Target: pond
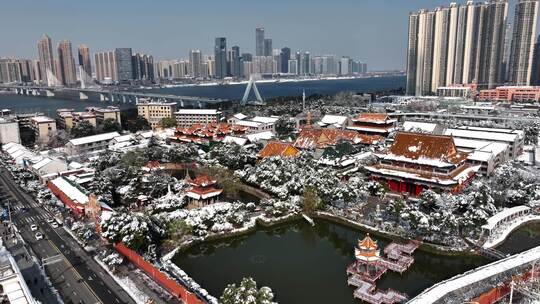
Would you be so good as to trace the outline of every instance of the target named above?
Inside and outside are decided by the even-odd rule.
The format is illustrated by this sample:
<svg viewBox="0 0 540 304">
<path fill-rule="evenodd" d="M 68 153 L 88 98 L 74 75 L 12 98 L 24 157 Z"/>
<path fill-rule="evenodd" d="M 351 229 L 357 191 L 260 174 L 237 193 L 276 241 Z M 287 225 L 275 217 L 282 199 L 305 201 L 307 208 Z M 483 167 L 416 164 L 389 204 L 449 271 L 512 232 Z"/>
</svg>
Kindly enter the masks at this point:
<svg viewBox="0 0 540 304">
<path fill-rule="evenodd" d="M 532 248 L 540 245 L 540 222 L 534 222 L 522 227 L 515 231 L 509 236 L 505 242 L 496 248 L 496 249 L 505 253 L 515 254 Z"/>
<path fill-rule="evenodd" d="M 353 251 L 358 239 L 365 236 L 364 232 L 323 221 L 317 221 L 315 228 L 304 222 L 269 229 L 262 229 L 249 235 L 225 241 L 221 241 L 199 245 L 177 255 L 173 261 L 213 295 L 219 297 L 227 284 L 240 282 L 243 277 L 253 277 L 260 286 L 265 285 L 272 288 L 279 303 L 360 303 L 353 299 L 353 288 L 347 286 L 346 268 L 353 260 Z M 411 298 L 433 284 L 489 262 L 480 257 L 451 257 L 432 254 L 417 250 L 414 255 L 416 261 L 409 270 L 401 275 L 389 271 L 378 283 L 379 288 L 384 289 L 390 288 L 407 293 Z M 384 247 L 389 241 L 378 238 L 379 246 Z"/>
</svg>

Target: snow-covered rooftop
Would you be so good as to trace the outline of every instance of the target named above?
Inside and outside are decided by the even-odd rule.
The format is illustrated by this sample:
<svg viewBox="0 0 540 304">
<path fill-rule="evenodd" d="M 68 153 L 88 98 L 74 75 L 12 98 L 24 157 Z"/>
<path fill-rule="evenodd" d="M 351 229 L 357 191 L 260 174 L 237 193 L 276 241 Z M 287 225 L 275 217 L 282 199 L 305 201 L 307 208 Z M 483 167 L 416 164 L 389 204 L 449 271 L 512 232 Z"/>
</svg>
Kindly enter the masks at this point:
<svg viewBox="0 0 540 304">
<path fill-rule="evenodd" d="M 186 115 L 216 115 L 222 113 L 215 109 L 181 109 L 176 112 L 173 114 Z"/>
<path fill-rule="evenodd" d="M 320 121 L 320 123 L 327 125 L 332 125 L 336 124 L 339 125 L 343 125 L 347 122 L 348 118 L 347 116 L 328 115 L 324 115 Z"/>
<path fill-rule="evenodd" d="M 96 142 L 107 141 L 119 136 L 121 135 L 117 132 L 110 132 L 112 133 L 107 133 L 83 137 L 70 140 L 69 143 L 70 143 L 75 146 L 87 144 Z"/>
<path fill-rule="evenodd" d="M 487 141 L 495 141 L 513 143 L 518 138 L 518 134 L 499 133 L 475 130 L 455 129 L 448 129 L 443 133 L 446 135 L 451 135 L 454 137 L 458 137 L 470 139 L 475 139 Z"/>
<path fill-rule="evenodd" d="M 438 124 L 434 123 L 420 122 L 409 121 L 405 121 L 403 124 L 404 131 L 410 132 L 411 131 L 416 130 L 420 130 L 425 132 L 432 133 L 437 129 Z"/>
<path fill-rule="evenodd" d="M 257 116 L 250 120 L 254 121 L 268 124 L 272 124 L 279 120 L 279 117 L 271 117 Z"/>
<path fill-rule="evenodd" d="M 235 122 L 236 126 L 237 125 L 248 127 L 252 127 L 257 128 L 263 124 L 264 123 L 254 121 L 242 120 Z"/>
<path fill-rule="evenodd" d="M 226 136 L 222 141 L 225 143 L 234 143 L 238 145 L 243 146 L 247 143 L 248 140 L 246 138 L 231 136 Z"/>
<path fill-rule="evenodd" d="M 237 113 L 232 116 L 233 117 L 239 120 L 243 120 L 248 117 L 249 116 L 247 116 L 242 113 Z"/>
<path fill-rule="evenodd" d="M 87 204 L 88 202 L 88 196 L 76 187 L 74 186 L 63 177 L 58 177 L 50 182 L 56 186 L 56 187 L 72 200 L 77 203 L 82 204 Z"/>
<path fill-rule="evenodd" d="M 263 132 L 262 132 L 247 134 L 246 137 L 250 142 L 257 142 L 261 140 L 269 140 L 275 137 L 274 133 L 271 131 L 265 131 Z"/>
</svg>

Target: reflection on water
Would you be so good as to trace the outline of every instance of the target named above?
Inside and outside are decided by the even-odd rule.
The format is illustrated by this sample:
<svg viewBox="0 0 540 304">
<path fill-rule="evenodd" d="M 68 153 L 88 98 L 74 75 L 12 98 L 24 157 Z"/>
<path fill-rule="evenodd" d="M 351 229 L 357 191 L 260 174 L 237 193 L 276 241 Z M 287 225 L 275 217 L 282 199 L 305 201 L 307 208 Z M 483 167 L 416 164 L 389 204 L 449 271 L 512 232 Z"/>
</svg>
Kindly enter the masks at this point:
<svg viewBox="0 0 540 304">
<path fill-rule="evenodd" d="M 353 249 L 358 239 L 365 235 L 356 230 L 317 220 L 315 228 L 303 222 L 267 230 L 261 230 L 250 235 L 222 242 L 216 242 L 197 246 L 176 256 L 174 261 L 212 294 L 219 297 L 223 289 L 228 283 L 239 282 L 242 277 L 252 276 L 259 284 L 270 286 L 275 292 L 279 303 L 359 303 L 352 298 L 353 289 L 347 286 L 345 269 L 353 260 Z M 486 263 L 485 259 L 478 257 L 452 257 L 440 256 L 416 250 L 414 255 L 417 262 L 403 275 L 388 272 L 378 283 L 381 288 L 392 288 L 413 296 L 435 283 Z M 389 241 L 379 239 L 379 245 L 384 247 Z"/>
</svg>

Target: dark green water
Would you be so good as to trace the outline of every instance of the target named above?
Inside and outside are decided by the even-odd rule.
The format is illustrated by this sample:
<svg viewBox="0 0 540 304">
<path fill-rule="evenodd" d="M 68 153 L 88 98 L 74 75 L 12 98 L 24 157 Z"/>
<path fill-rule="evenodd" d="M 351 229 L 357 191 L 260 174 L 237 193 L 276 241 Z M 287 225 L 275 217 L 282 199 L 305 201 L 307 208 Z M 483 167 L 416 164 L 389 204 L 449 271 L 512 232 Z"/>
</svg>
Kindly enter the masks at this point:
<svg viewBox="0 0 540 304">
<path fill-rule="evenodd" d="M 227 283 L 238 282 L 244 277 L 251 276 L 261 285 L 266 285 L 272 288 L 276 295 L 276 300 L 280 303 L 360 303 L 352 298 L 353 289 L 347 286 L 346 268 L 353 260 L 353 249 L 358 239 L 363 238 L 365 234 L 356 230 L 325 222 L 318 221 L 314 228 L 303 222 L 267 230 L 261 230 L 252 234 L 232 240 L 201 245 L 175 256 L 176 263 L 212 294 L 219 297 Z M 426 288 L 440 281 L 486 263 L 482 257 L 446 257 L 418 251 L 414 255 L 416 260 L 412 267 L 402 275 L 390 272 L 383 276 L 378 285 L 382 289 L 392 288 L 412 296 L 416 295 Z M 388 244 L 386 240 L 379 239 L 379 246 Z"/>
</svg>

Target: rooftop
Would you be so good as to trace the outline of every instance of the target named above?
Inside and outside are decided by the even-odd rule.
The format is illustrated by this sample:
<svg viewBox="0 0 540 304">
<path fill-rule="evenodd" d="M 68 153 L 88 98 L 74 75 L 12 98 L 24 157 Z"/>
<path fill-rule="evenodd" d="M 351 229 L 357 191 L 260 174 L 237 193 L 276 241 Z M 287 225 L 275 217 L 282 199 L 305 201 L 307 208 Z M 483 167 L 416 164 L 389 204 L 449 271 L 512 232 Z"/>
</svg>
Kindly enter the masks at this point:
<svg viewBox="0 0 540 304">
<path fill-rule="evenodd" d="M 97 142 L 103 141 L 107 141 L 119 136 L 121 135 L 117 132 L 110 132 L 112 133 L 107 133 L 83 137 L 70 140 L 69 143 L 70 143 L 75 146 L 87 144 Z"/>
<path fill-rule="evenodd" d="M 55 122 L 55 120 L 49 117 L 45 116 L 34 116 L 36 117 L 32 117 L 31 120 L 37 123 L 50 123 Z"/>
<path fill-rule="evenodd" d="M 289 157 L 296 156 L 299 152 L 299 150 L 289 143 L 286 143 L 277 141 L 273 141 L 267 143 L 265 147 L 259 152 L 258 156 L 261 158 L 272 157 L 276 156 Z"/>
<path fill-rule="evenodd" d="M 176 112 L 173 114 L 188 115 L 215 115 L 220 114 L 222 113 L 215 109 L 181 109 Z"/>
</svg>

